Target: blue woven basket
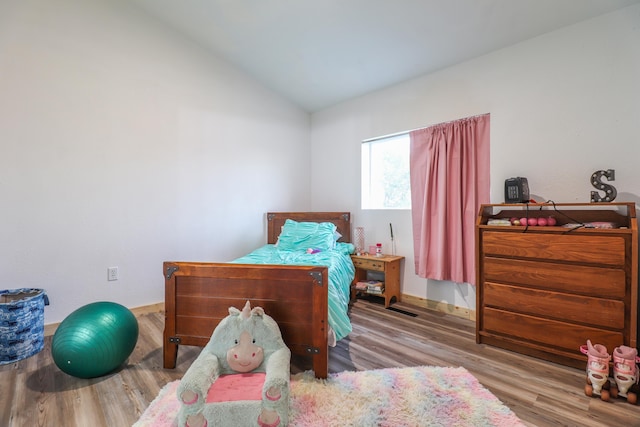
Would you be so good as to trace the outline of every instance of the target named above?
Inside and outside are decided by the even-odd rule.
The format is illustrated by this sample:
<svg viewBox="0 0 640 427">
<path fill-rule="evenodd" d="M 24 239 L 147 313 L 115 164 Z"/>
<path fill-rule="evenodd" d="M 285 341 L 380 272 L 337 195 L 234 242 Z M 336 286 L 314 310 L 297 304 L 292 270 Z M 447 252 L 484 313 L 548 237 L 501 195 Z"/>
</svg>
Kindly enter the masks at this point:
<svg viewBox="0 0 640 427">
<path fill-rule="evenodd" d="M 16 362 L 34 355 L 44 348 L 44 306 L 49 304 L 48 298 L 44 290 L 24 288 L 12 290 L 0 290 L 0 365 Z"/>
</svg>

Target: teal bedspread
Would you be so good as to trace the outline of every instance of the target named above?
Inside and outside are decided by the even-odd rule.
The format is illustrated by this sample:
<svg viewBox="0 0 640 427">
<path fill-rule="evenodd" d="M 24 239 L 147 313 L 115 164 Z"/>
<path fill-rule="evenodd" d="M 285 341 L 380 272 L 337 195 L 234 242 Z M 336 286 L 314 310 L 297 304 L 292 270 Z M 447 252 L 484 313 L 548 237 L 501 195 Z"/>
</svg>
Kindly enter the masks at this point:
<svg viewBox="0 0 640 427">
<path fill-rule="evenodd" d="M 301 250 L 293 251 L 282 250 L 272 244 L 266 245 L 244 256 L 231 261 L 235 263 L 254 264 L 277 264 L 327 266 L 329 279 L 328 300 L 328 321 L 338 340 L 346 336 L 351 332 L 352 328 L 348 313 L 348 307 L 350 296 L 350 287 L 356 271 L 349 255 L 354 252 L 354 245 L 349 243 L 336 242 L 336 249 L 317 252 L 311 254 Z"/>
</svg>

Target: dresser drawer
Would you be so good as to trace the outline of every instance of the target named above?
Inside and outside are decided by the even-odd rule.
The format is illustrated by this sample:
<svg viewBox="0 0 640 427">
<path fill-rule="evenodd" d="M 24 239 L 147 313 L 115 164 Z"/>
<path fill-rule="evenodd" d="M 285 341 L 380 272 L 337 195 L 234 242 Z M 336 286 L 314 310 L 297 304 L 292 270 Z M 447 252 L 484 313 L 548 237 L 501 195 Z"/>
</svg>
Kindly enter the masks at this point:
<svg viewBox="0 0 640 427">
<path fill-rule="evenodd" d="M 385 264 L 383 261 L 372 259 L 352 258 L 353 263 L 355 267 L 365 270 L 380 271 L 385 271 Z"/>
<path fill-rule="evenodd" d="M 522 233 L 484 232 L 482 236 L 482 249 L 485 255 L 490 255 L 520 258 L 531 258 L 624 267 L 625 263 L 625 242 L 623 237 L 615 236 L 591 235 L 580 235 L 549 233 Z"/>
<path fill-rule="evenodd" d="M 520 340 L 531 345 L 556 347 L 574 354 L 579 358 L 579 347 L 585 344 L 588 339 L 595 343 L 600 343 L 612 349 L 624 342 L 624 335 L 620 332 L 612 331 L 569 323 L 490 308 L 485 308 L 485 316 L 483 320 L 483 331 L 508 337 L 512 340 Z M 585 311 L 585 316 L 589 315 Z"/>
<path fill-rule="evenodd" d="M 623 331 L 624 326 L 624 302 L 622 301 L 562 293 L 553 291 L 526 288 L 486 282 L 484 286 L 484 306 L 503 309 L 507 311 L 511 311 L 568 322 Z M 546 331 L 541 331 L 540 334 L 546 334 Z"/>
<path fill-rule="evenodd" d="M 489 256 L 484 259 L 483 266 L 483 280 L 488 281 L 507 284 L 516 284 L 538 288 L 552 289 L 556 291 L 568 293 L 585 294 L 601 298 L 624 299 L 626 288 L 626 275 L 624 270 L 620 268 L 604 267 L 557 263 L 538 260 L 534 261 L 518 259 L 498 258 Z"/>
</svg>

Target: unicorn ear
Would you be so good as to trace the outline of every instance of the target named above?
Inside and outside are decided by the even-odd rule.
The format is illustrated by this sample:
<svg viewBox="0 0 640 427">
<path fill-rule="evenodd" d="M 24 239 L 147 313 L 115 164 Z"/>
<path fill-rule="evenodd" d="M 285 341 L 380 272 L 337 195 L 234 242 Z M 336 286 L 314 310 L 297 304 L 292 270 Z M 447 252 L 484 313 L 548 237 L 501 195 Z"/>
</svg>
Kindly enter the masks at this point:
<svg viewBox="0 0 640 427">
<path fill-rule="evenodd" d="M 228 312 L 229 310 L 229 315 L 237 316 L 241 314 L 240 310 L 234 307 L 229 307 Z"/>
<path fill-rule="evenodd" d="M 264 314 L 264 309 L 261 307 L 254 307 L 251 312 L 253 316 L 258 316 L 262 317 Z"/>
</svg>

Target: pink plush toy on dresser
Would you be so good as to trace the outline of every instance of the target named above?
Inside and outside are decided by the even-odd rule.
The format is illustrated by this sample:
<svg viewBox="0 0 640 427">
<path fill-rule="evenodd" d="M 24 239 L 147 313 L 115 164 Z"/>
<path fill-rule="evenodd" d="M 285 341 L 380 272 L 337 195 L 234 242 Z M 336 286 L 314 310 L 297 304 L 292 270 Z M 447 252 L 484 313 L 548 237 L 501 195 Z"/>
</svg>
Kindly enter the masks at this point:
<svg viewBox="0 0 640 427">
<path fill-rule="evenodd" d="M 242 311 L 234 307 L 229 307 L 229 315 L 222 320 L 215 329 L 209 342 L 185 374 L 176 392 L 181 405 L 178 417 L 179 426 L 195 427 L 214 426 L 254 426 L 269 427 L 284 426 L 288 425 L 289 409 L 290 351 L 283 342 L 278 324 L 259 307 L 252 308 L 248 300 Z"/>
</svg>

